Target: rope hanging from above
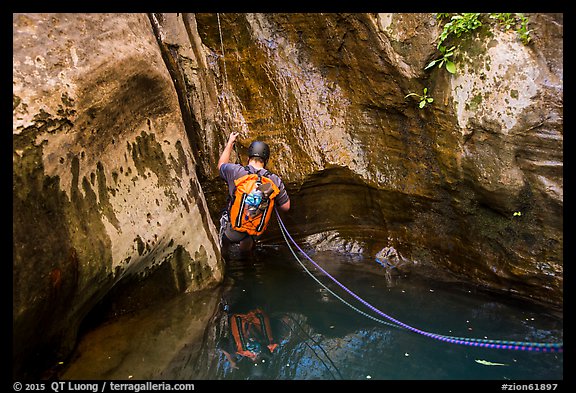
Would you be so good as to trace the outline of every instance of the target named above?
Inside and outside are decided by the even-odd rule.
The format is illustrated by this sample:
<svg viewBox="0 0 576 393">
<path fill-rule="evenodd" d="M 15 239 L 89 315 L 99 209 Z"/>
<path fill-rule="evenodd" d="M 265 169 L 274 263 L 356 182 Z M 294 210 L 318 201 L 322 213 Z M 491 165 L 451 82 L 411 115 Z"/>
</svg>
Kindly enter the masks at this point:
<svg viewBox="0 0 576 393">
<path fill-rule="evenodd" d="M 217 17 L 219 34 L 221 48 L 223 68 L 224 72 L 224 81 L 222 89 L 222 93 L 221 95 L 226 103 L 225 104 L 225 113 L 231 112 L 231 107 L 228 101 L 228 90 L 229 88 L 227 72 L 225 54 L 221 25 L 219 13 L 217 13 Z M 241 163 L 240 155 L 237 148 L 237 144 L 234 144 L 234 151 L 236 155 L 236 163 L 239 164 Z M 234 131 L 237 128 L 233 123 L 231 127 Z"/>
</svg>

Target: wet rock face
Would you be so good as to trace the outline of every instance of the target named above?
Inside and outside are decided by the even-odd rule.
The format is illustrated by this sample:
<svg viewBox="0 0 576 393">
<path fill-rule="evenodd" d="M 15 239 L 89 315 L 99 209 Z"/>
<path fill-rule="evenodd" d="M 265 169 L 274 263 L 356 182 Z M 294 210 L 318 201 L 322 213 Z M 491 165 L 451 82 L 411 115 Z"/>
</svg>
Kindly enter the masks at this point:
<svg viewBox="0 0 576 393">
<path fill-rule="evenodd" d="M 529 14 L 533 41 L 526 47 L 513 30 L 505 31 L 489 24 L 458 42 L 455 76 L 442 69 L 423 70 L 439 54 L 435 46 L 442 27 L 432 14 L 14 14 L 13 174 L 14 192 L 14 372 L 31 353 L 68 354 L 80 321 L 105 294 L 115 293 L 118 308 L 136 307 L 151 292 L 159 299 L 170 294 L 205 287 L 221 280 L 222 267 L 215 226 L 227 194 L 215 165 L 231 130 L 242 132 L 231 161 L 247 163 L 246 149 L 254 138 L 268 142 L 273 153 L 268 168 L 286 180 L 293 208 L 284 220 L 294 238 L 319 248 L 386 258 L 403 270 L 450 280 L 461 280 L 562 306 L 563 264 L 563 47 L 562 14 Z M 422 92 L 425 86 L 435 101 L 422 109 L 406 94 Z M 281 240 L 277 225 L 272 224 L 264 240 Z M 146 280 L 152 292 L 141 290 Z M 42 337 L 35 329 L 45 326 Z"/>
<path fill-rule="evenodd" d="M 381 250 L 394 248 L 409 270 L 430 274 L 430 269 L 444 279 L 462 279 L 495 289 L 558 305 L 562 304 L 563 262 L 563 203 L 562 14 L 529 14 L 532 43 L 524 46 L 514 29 L 506 31 L 487 21 L 480 30 L 451 42 L 458 45 L 455 76 L 439 68 L 423 71 L 428 63 L 439 56 L 436 45 L 442 27 L 432 14 L 220 14 L 220 31 L 215 14 L 196 14 L 195 19 L 198 35 L 214 60 L 209 66 L 219 78 L 220 111 L 233 119 L 224 131 L 241 130 L 237 150 L 243 163 L 246 159 L 246 148 L 252 139 L 260 138 L 271 144 L 272 156 L 269 167 L 290 184 L 293 209 L 285 220 L 293 235 L 318 246 L 375 255 Z M 214 218 L 224 203 L 224 194 L 213 165 L 202 183 Z M 421 93 L 425 86 L 435 102 L 419 110 L 418 101 L 404 97 L 411 92 Z M 278 239 L 279 233 L 272 228 L 268 235 Z"/>
<path fill-rule="evenodd" d="M 160 301 L 172 294 L 204 288 L 222 280 L 222 267 L 215 226 L 208 217 L 206 204 L 196 177 L 195 162 L 184 128 L 174 87 L 162 58 L 148 18 L 142 14 L 13 14 L 14 27 L 13 214 L 14 373 L 18 376 L 33 375 L 35 366 L 41 367 L 43 359 L 62 360 L 73 347 L 78 327 L 84 317 L 113 288 L 117 291 L 126 282 L 137 290 L 120 292 L 125 297 L 130 296 L 131 308 L 150 303 L 151 293 Z M 140 293 L 141 281 L 152 278 L 154 292 Z"/>
</svg>

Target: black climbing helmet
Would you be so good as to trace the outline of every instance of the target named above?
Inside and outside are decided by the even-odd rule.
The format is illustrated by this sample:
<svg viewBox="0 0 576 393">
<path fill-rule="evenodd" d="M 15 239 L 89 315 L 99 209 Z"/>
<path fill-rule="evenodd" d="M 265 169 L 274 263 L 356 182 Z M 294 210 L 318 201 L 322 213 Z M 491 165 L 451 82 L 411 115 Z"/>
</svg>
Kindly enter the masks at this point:
<svg viewBox="0 0 576 393">
<path fill-rule="evenodd" d="M 265 142 L 259 141 L 255 141 L 250 144 L 250 145 L 248 149 L 248 155 L 250 158 L 253 157 L 259 157 L 263 159 L 265 163 L 268 161 L 270 155 L 270 151 L 269 147 Z"/>
</svg>

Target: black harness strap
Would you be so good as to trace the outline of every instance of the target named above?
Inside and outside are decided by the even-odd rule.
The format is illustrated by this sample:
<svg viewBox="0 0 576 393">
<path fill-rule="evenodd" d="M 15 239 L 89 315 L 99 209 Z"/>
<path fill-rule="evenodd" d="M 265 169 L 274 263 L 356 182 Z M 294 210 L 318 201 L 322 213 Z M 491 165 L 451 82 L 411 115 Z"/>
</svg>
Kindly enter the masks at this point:
<svg viewBox="0 0 576 393">
<path fill-rule="evenodd" d="M 257 316 L 259 320 L 261 325 L 261 329 L 265 337 L 269 344 L 273 342 L 273 340 L 268 331 L 266 325 L 264 318 L 262 314 L 263 313 L 258 313 Z"/>
<path fill-rule="evenodd" d="M 239 227 L 241 226 L 242 214 L 246 200 L 248 195 L 243 193 L 241 202 L 240 204 L 239 213 L 236 219 L 235 227 Z"/>
<path fill-rule="evenodd" d="M 270 207 L 270 204 L 268 204 L 268 205 L 262 213 L 261 216 L 261 220 L 257 228 L 257 231 L 261 231 L 265 223 L 265 218 Z"/>
<path fill-rule="evenodd" d="M 244 336 L 243 327 L 244 329 L 242 318 L 236 314 L 235 318 L 238 330 L 238 334 L 241 342 L 242 350 L 247 350 L 246 339 Z"/>
</svg>

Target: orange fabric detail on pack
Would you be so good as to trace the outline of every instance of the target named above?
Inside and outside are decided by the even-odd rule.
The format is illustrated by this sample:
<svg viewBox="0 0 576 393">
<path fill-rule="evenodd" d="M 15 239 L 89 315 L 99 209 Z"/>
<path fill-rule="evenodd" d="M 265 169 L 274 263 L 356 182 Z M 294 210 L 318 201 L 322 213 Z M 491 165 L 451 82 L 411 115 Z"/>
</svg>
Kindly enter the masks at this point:
<svg viewBox="0 0 576 393">
<path fill-rule="evenodd" d="M 234 197 L 230 209 L 230 222 L 232 229 L 242 232 L 257 236 L 262 234 L 265 230 L 271 217 L 274 206 L 274 199 L 280 192 L 279 188 L 273 182 L 270 178 L 256 174 L 247 174 L 235 180 L 236 187 L 234 193 Z M 269 197 L 269 205 L 263 210 L 257 210 L 257 215 L 252 215 L 248 210 L 248 205 L 246 201 L 249 194 L 256 189 L 259 178 L 262 184 L 270 183 L 273 190 Z"/>
<path fill-rule="evenodd" d="M 268 341 L 267 347 L 272 353 L 279 344 L 274 343 L 268 316 L 261 309 L 257 309 L 245 314 L 233 314 L 230 318 L 230 324 L 232 333 L 236 346 L 237 353 L 253 359 L 258 355 L 246 348 L 246 342 L 253 334 L 254 329 Z"/>
</svg>

